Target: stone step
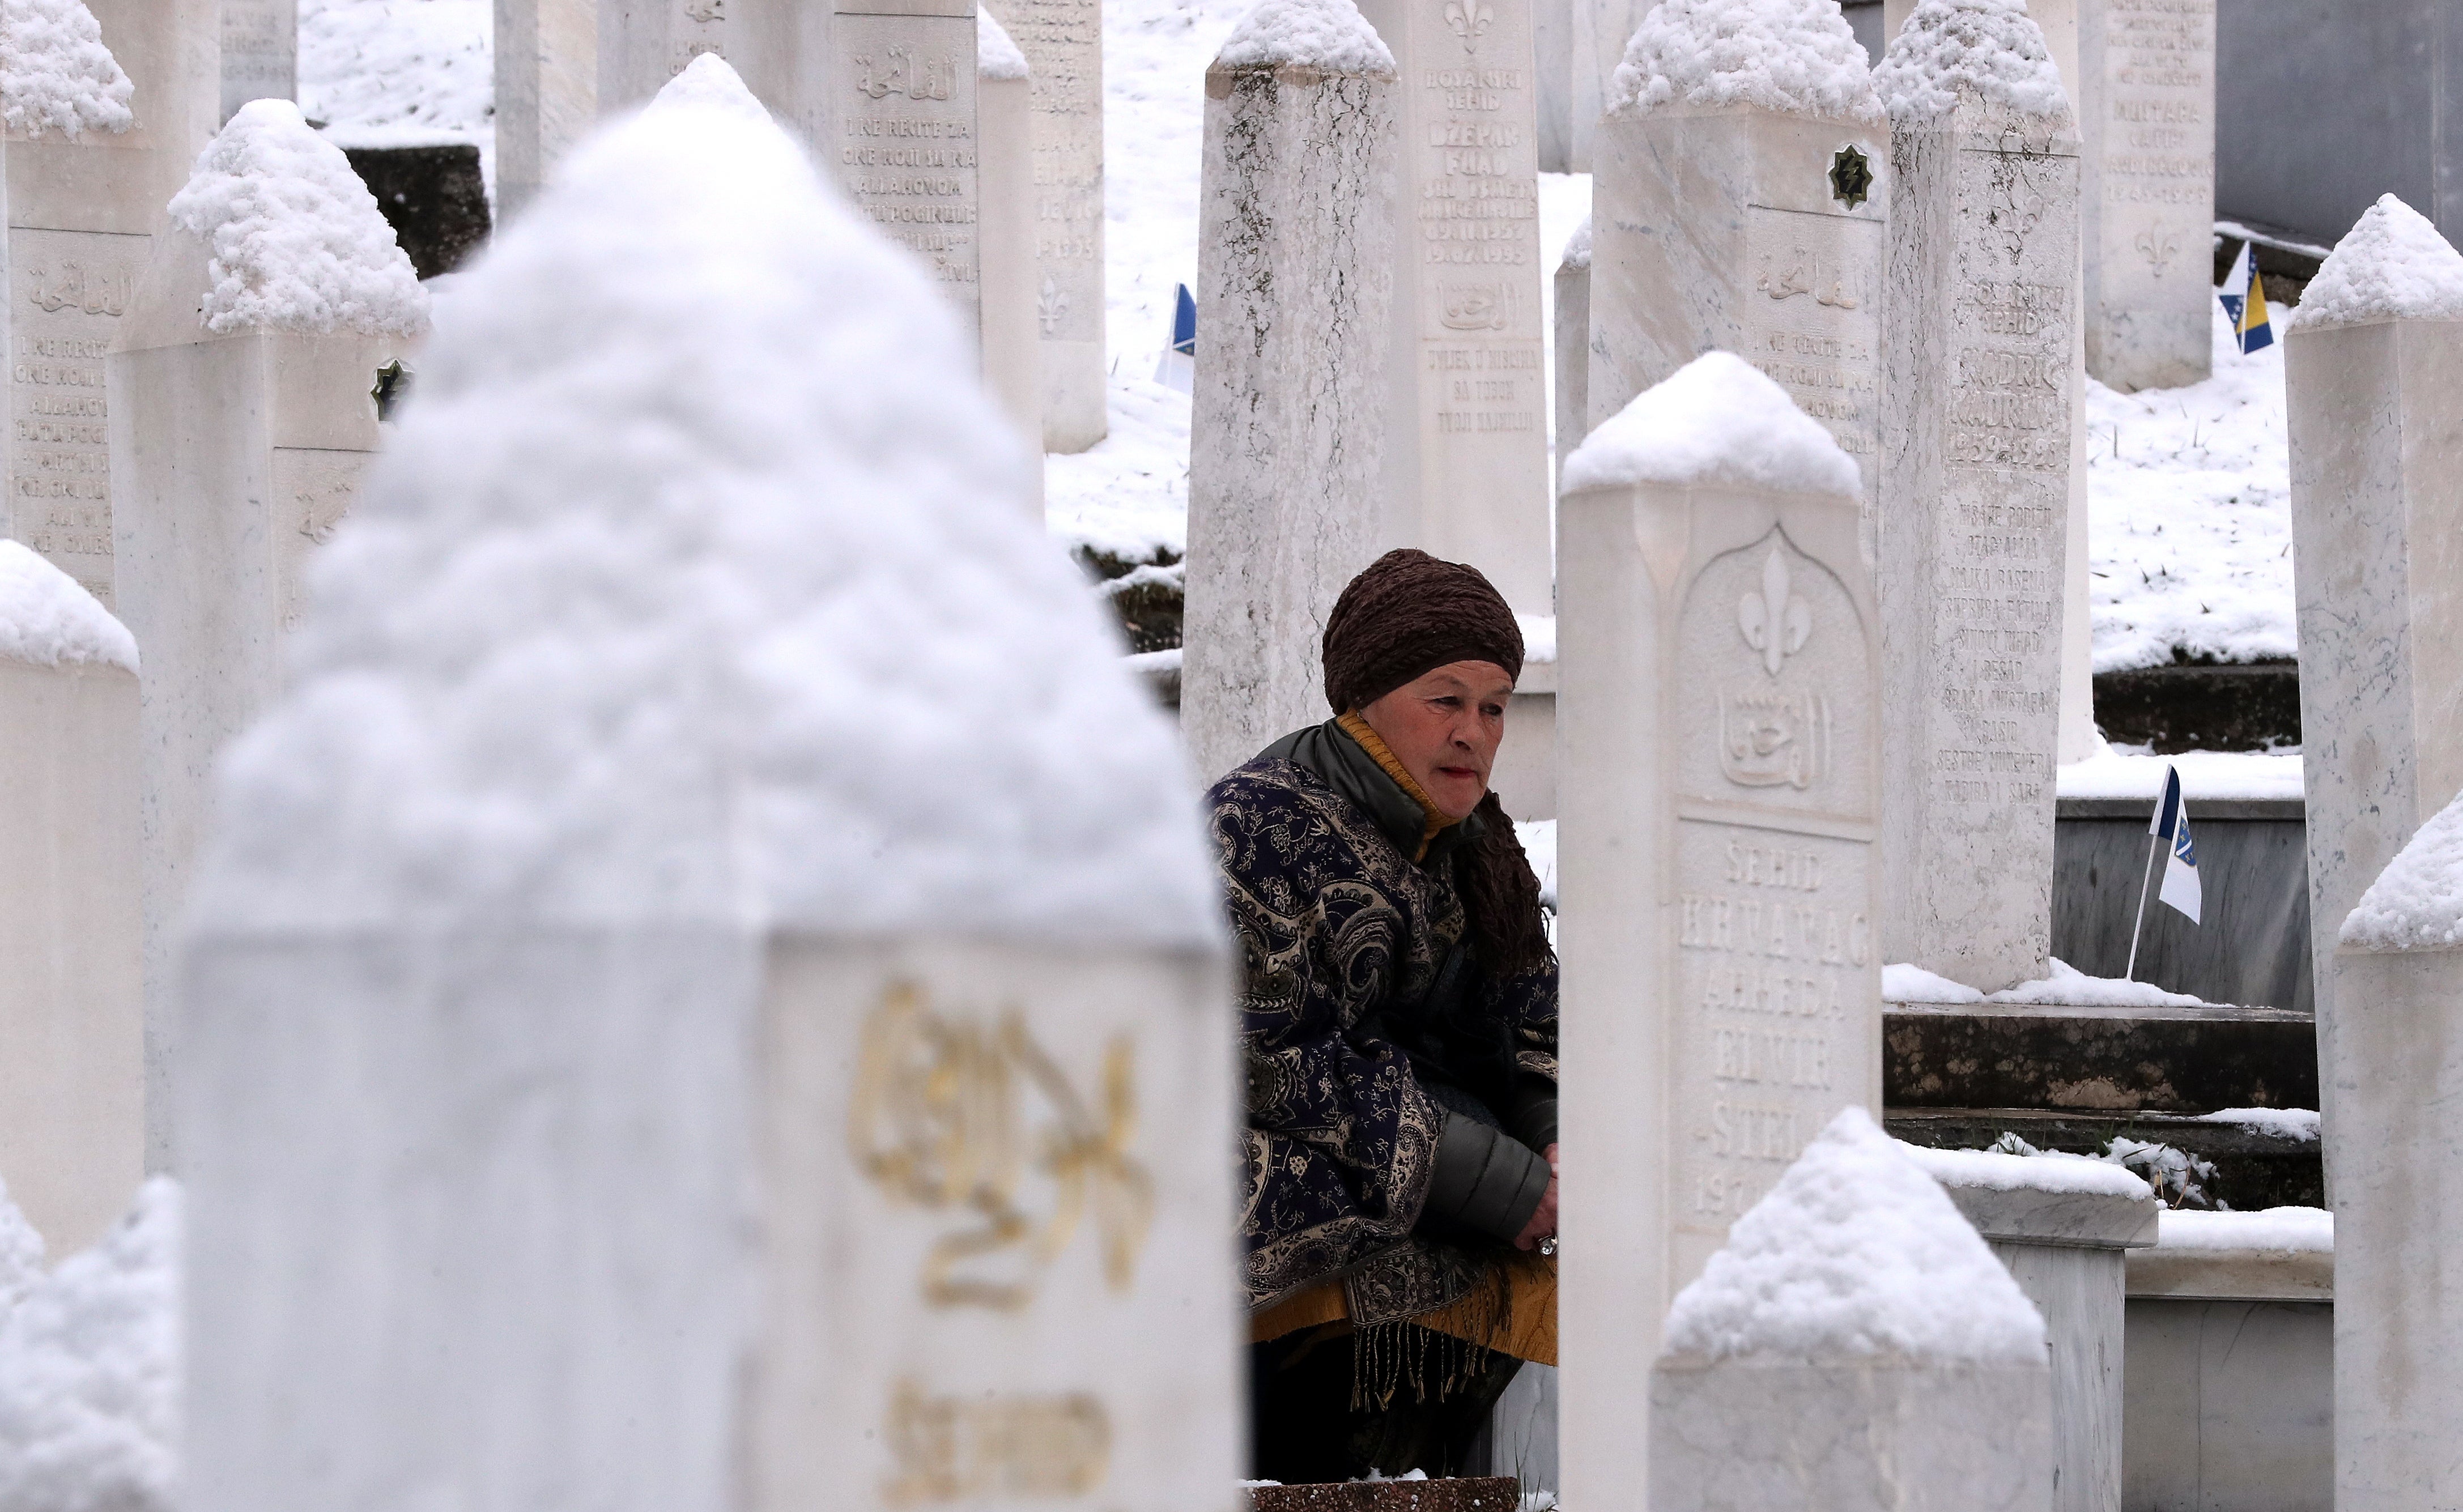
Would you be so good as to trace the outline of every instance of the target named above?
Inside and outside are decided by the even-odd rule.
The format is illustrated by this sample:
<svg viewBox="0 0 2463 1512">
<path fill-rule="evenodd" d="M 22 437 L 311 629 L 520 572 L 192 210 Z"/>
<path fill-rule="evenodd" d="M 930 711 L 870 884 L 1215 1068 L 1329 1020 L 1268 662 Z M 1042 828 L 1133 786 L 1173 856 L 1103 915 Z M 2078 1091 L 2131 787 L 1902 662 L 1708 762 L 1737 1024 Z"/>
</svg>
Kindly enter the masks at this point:
<svg viewBox="0 0 2463 1512">
<path fill-rule="evenodd" d="M 2164 754 L 2193 750 L 2255 750 L 2277 745 L 2298 745 L 2301 737 L 2299 663 L 2284 659 L 2231 664 L 2170 664 L 2098 674 L 2092 679 L 2095 720 L 2109 740 L 2148 746 Z"/>
<path fill-rule="evenodd" d="M 2242 1126 L 2171 1114 L 2093 1115 L 2031 1109 L 1891 1109 L 1885 1117 L 1887 1132 L 1906 1142 L 1931 1148 L 1971 1149 L 1986 1147 L 2008 1132 L 2039 1149 L 2095 1155 L 2117 1135 L 2167 1145 L 2212 1163 L 2215 1175 L 2205 1183 L 2209 1197 L 2242 1211 L 2287 1205 L 2324 1206 L 2321 1147 L 2316 1141 L 2288 1137 Z"/>
<path fill-rule="evenodd" d="M 1252 1484 L 1247 1491 L 1253 1512 L 1517 1512 L 1520 1486 L 1514 1477 L 1456 1477 L 1428 1479 L 1297 1484 Z"/>
<path fill-rule="evenodd" d="M 2114 1117 L 2142 1112 L 2200 1113 L 2232 1107 L 2316 1108 L 2319 1102 L 2314 1016 L 2289 1008 L 2216 1006 L 2117 1009 L 1989 1003 L 1969 1004 L 1889 1004 L 1885 1017 L 1885 1105 L 1891 1110 L 2022 1108 Z"/>
<path fill-rule="evenodd" d="M 393 146 L 349 146 L 343 150 L 352 166 L 365 184 L 422 280 L 450 271 L 490 237 L 491 222 L 477 146 L 466 141 Z"/>
</svg>

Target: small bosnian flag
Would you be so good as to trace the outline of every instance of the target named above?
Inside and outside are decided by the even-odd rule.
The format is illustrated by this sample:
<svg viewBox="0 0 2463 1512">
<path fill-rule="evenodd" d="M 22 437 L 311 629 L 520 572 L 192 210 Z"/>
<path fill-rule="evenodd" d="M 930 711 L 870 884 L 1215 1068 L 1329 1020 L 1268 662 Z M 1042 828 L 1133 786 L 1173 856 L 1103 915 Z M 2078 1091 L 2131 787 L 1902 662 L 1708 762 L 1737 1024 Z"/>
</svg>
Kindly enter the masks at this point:
<svg viewBox="0 0 2463 1512">
<path fill-rule="evenodd" d="M 1159 357 L 1155 380 L 1187 394 L 1193 390 L 1193 364 L 1196 337 L 1196 309 L 1192 294 L 1185 283 L 1176 286 L 1170 344 Z"/>
<path fill-rule="evenodd" d="M 2253 244 L 2245 241 L 2219 292 L 2220 301 L 2232 321 L 2235 344 L 2244 356 L 2272 345 L 2271 322 L 2261 281 L 2254 267 Z"/>
<path fill-rule="evenodd" d="M 2190 918 L 2193 923 L 2200 922 L 2202 896 L 2193 845 L 2177 768 L 2168 767 L 2168 775 L 2162 799 L 2156 808 L 2149 832 L 2169 840 L 2169 850 L 2158 900 Z"/>
</svg>

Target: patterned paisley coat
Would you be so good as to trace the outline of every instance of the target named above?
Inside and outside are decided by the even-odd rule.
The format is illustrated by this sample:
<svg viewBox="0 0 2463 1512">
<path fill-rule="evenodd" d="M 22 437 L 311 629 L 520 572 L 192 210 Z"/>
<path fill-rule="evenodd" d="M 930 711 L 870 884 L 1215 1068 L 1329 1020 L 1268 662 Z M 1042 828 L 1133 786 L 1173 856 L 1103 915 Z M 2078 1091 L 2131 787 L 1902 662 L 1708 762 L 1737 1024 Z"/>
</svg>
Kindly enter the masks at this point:
<svg viewBox="0 0 2463 1512">
<path fill-rule="evenodd" d="M 1350 1317 L 1361 1326 L 1399 1321 L 1455 1301 L 1479 1285 L 1493 1256 L 1411 1232 L 1428 1191 L 1444 1112 L 1419 1085 L 1406 1054 L 1360 1026 L 1364 1016 L 1407 1009 L 1427 997 L 1449 952 L 1467 931 L 1466 915 L 1452 879 L 1450 850 L 1415 865 L 1362 809 L 1307 766 L 1264 756 L 1230 773 L 1210 791 L 1210 824 L 1243 963 L 1238 1008 L 1248 1093 L 1242 1184 L 1247 1301 L 1255 1311 L 1338 1276 L 1346 1282 Z M 1502 1018 L 1517 1070 L 1556 1080 L 1558 977 L 1553 963 L 1539 972 L 1477 985 L 1477 1010 Z"/>
</svg>

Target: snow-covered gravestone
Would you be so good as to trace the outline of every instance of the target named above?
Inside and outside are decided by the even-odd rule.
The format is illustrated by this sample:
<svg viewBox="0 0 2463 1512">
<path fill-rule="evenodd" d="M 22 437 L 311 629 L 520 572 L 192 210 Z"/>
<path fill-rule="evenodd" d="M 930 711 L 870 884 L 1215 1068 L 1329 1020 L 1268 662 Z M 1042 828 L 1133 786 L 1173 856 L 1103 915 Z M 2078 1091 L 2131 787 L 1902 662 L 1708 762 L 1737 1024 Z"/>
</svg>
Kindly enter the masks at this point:
<svg viewBox="0 0 2463 1512">
<path fill-rule="evenodd" d="M 1001 11 L 1032 72 L 1034 256 L 1038 266 L 1036 309 L 1043 393 L 1043 442 L 1047 451 L 1079 453 L 1103 439 L 1107 431 L 1105 331 L 1102 0 L 1007 0 Z M 994 135 L 989 122 L 982 132 L 988 144 Z"/>
<path fill-rule="evenodd" d="M 1384 472 L 1385 539 L 1478 567 L 1517 613 L 1541 616 L 1554 612 L 1542 280 L 1548 276 L 1537 219 L 1537 113 L 1531 0 L 1363 0 L 1362 11 L 1397 58 L 1396 115 L 1401 147 L 1396 188 L 1397 272 L 1391 308 Z"/>
<path fill-rule="evenodd" d="M 2450 1273 L 2463 1234 L 2463 1129 L 2452 1112 L 2463 1087 L 2463 799 L 2421 824 L 2339 922 L 2331 968 L 2339 1001 L 2352 1005 L 2326 1042 L 2321 1080 L 2336 1091 L 2322 1131 L 2334 1176 L 2334 1377 L 2335 1506 L 2347 1512 L 2381 1512 L 2452 1504 L 2463 1491 L 2463 1475 L 2452 1451 L 2454 1425 L 2463 1409 L 2463 1278 Z"/>
<path fill-rule="evenodd" d="M 1771 377 L 1859 463 L 1868 517 L 1877 495 L 1887 137 L 1861 46 L 1832 0 L 1665 0 L 1634 32 L 1595 142 L 1588 416 L 1593 426 L 1621 411 L 1631 399 L 1709 350 L 1734 351 Z"/>
<path fill-rule="evenodd" d="M 1587 408 L 1592 245 L 1590 220 L 1587 216 L 1567 240 L 1554 276 L 1554 330 L 1556 459 L 1558 469 L 1589 431 Z"/>
<path fill-rule="evenodd" d="M 219 29 L 221 70 L 220 119 L 226 120 L 246 103 L 258 98 L 294 98 L 296 92 L 297 0 L 219 0 Z"/>
<path fill-rule="evenodd" d="M 2366 211 L 2325 261 L 2288 326 L 2285 359 L 2314 967 L 2330 1198 L 2340 1208 L 2345 1152 L 2363 1148 L 2334 1136 L 2344 1085 L 2333 1071 L 2346 1016 L 2340 1011 L 2335 934 L 2364 890 L 2421 825 L 2463 785 L 2463 473 L 2452 464 L 2463 437 L 2463 259 L 2420 214 L 2388 194 Z"/>
<path fill-rule="evenodd" d="M 2073 430 L 2080 399 L 2074 357 L 2078 234 L 2078 141 L 2059 75 L 2019 0 L 1922 0 L 1873 77 L 1892 115 L 1892 187 L 1884 460 L 1878 581 L 1886 680 L 1884 949 L 1891 961 L 1907 961 L 1987 991 L 2047 975 Z"/>
<path fill-rule="evenodd" d="M 1324 719 L 1320 636 L 1340 589 L 1383 550 L 1389 312 L 1395 281 L 1394 56 L 1349 0 L 1262 0 L 1235 28 L 1208 71 L 1201 211 L 1197 387 L 1193 397 L 1182 723 L 1194 767 L 1210 782 L 1288 730 Z"/>
<path fill-rule="evenodd" d="M 600 7 L 599 0 L 495 0 L 493 7 L 493 73 L 498 220 L 516 215 L 536 196 L 551 171 L 593 125 L 599 108 L 599 47 Z M 721 7 L 700 0 L 697 8 L 716 12 Z"/>
<path fill-rule="evenodd" d="M 128 631 L 71 578 L 20 543 L 0 541 L 0 1177 L 55 1250 L 90 1243 L 115 1216 L 143 1171 L 143 1062 L 139 896 L 138 650 Z"/>
<path fill-rule="evenodd" d="M 1174 743 L 1070 564 L 1022 508 L 1028 460 L 978 387 L 969 340 L 926 276 L 849 211 L 777 127 L 727 109 L 676 104 L 586 142 L 465 281 L 423 364 L 420 392 L 318 568 L 286 698 L 226 755 L 216 839 L 185 956 L 182 1161 L 188 1184 L 188 1512 L 293 1512 L 415 1499 L 477 1512 L 569 1505 L 650 1512 L 988 1505 L 1228 1508 L 1236 1473 L 1238 1294 L 1230 1243 L 1233 1085 L 1219 899 Z"/>
<path fill-rule="evenodd" d="M 1024 438 L 1040 452 L 1044 430 L 1044 402 L 1036 310 L 1039 276 L 1035 248 L 1033 119 L 1029 62 L 989 10 L 977 11 L 977 46 L 980 203 L 983 372 L 986 385 Z M 1038 519 L 1043 506 L 1040 466 L 1028 504 Z"/>
<path fill-rule="evenodd" d="M 2098 379 L 2123 391 L 2181 386 L 2207 378 L 2212 363 L 2211 257 L 2215 182 L 2216 15 L 2214 0 L 2078 0 L 2079 86 L 2076 101 L 2082 134 L 2085 363 Z"/>
<path fill-rule="evenodd" d="M 1558 757 L 1566 1131 L 1565 1210 L 1580 1219 L 1560 1260 L 1565 1314 L 1584 1321 L 1563 1332 L 1560 1415 L 1565 1504 L 1616 1505 L 1641 1481 L 1643 1436 L 1632 1430 L 1667 1306 L 1808 1140 L 1845 1106 L 1879 1104 L 1881 1013 L 1872 839 L 1880 818 L 1880 665 L 1869 570 L 1858 541 L 1862 483 L 1853 460 L 1775 383 L 1735 356 L 1708 353 L 1596 429 L 1566 464 L 1561 503 Z"/>
<path fill-rule="evenodd" d="M 1734 1223 L 1728 1242 L 1668 1312 L 1665 1351 L 1650 1373 L 1648 1506 L 1660 1512 L 2047 1512 L 2052 1505 L 2051 1392 L 2043 1319 L 1935 1182 L 1907 1160 L 1861 1108 L 1847 1108 L 1819 1134 L 1766 1197 Z"/>
<path fill-rule="evenodd" d="M 341 151 L 310 129 L 292 101 L 265 99 L 242 107 L 207 150 L 169 210 L 107 361 L 121 613 L 146 652 L 142 724 L 148 1163 L 162 1169 L 171 1156 L 171 1048 L 177 1012 L 170 946 L 207 815 L 209 772 L 220 750 L 268 708 L 284 679 L 283 634 L 298 618 L 308 559 L 349 509 L 380 439 L 380 419 L 427 322 L 426 298 L 388 223 Z"/>
</svg>

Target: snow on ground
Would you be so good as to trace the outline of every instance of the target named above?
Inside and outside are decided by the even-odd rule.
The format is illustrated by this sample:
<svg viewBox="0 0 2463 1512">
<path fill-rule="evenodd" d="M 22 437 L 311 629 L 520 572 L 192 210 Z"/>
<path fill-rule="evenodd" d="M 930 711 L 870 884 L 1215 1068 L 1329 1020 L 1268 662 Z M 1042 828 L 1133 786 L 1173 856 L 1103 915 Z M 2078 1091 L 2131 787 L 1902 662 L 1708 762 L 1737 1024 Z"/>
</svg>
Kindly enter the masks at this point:
<svg viewBox="0 0 2463 1512">
<path fill-rule="evenodd" d="M 384 145 L 469 140 L 478 144 L 490 192 L 494 182 L 492 71 L 492 11 L 490 0 L 300 0 L 298 11 L 298 83 L 301 111 L 341 146 Z"/>
<path fill-rule="evenodd" d="M 2138 1200 L 2153 1194 L 2147 1182 L 2119 1164 L 2102 1157 L 2053 1151 L 2035 1151 L 2022 1155 L 1994 1150 L 1951 1150 L 1928 1148 L 1896 1141 L 1901 1153 L 1942 1184 L 2004 1192 L 2021 1190 L 2110 1196 Z"/>
<path fill-rule="evenodd" d="M 2129 980 L 2094 977 L 2079 972 L 2058 958 L 2050 958 L 2050 976 L 1989 994 L 1908 963 L 1886 964 L 1883 969 L 1883 996 L 1885 1002 L 1923 1004 L 1995 1003 L 2078 1006 L 2156 1007 L 2199 1005 L 2204 1001 L 2191 995 L 2167 992 L 2148 983 Z"/>
<path fill-rule="evenodd" d="M 2169 1209 L 2159 1216 L 2158 1249 L 2300 1251 L 2332 1252 L 2334 1245 L 2333 1213 L 2314 1207 L 2289 1206 L 2241 1213 Z"/>
<path fill-rule="evenodd" d="M 2186 803 L 2227 800 L 2299 799 L 2303 796 L 2301 754 L 2297 750 L 2252 752 L 2190 751 L 2171 755 L 2154 755 L 2134 746 L 2110 746 L 2098 755 L 2058 767 L 2057 791 L 2060 798 L 2125 798 L 2152 800 L 2161 793 L 2168 766 L 2179 767 Z"/>
<path fill-rule="evenodd" d="M 2317 1143 L 2321 1138 L 2321 1114 L 2315 1110 L 2262 1108 L 2233 1108 L 2198 1115 L 2198 1121 L 2237 1126 L 2248 1131 L 2308 1143 Z"/>
<path fill-rule="evenodd" d="M 2087 390 L 2090 515 L 2090 599 L 2095 671 L 2105 672 L 2170 662 L 2176 646 L 2194 656 L 2233 662 L 2295 654 L 2286 421 L 2281 343 L 2243 357 L 2233 344 L 2219 302 L 2212 306 L 2214 377 L 2191 387 L 2123 395 L 2090 379 Z"/>
</svg>

